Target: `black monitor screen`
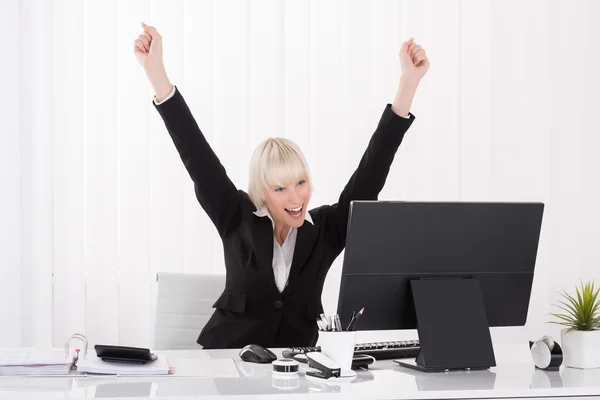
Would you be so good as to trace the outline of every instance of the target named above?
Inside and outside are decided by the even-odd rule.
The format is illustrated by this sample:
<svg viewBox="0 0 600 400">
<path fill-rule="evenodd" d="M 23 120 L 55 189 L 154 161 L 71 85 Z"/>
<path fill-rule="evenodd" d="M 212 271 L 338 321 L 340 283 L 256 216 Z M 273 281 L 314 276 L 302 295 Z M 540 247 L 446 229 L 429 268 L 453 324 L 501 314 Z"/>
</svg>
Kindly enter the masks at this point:
<svg viewBox="0 0 600 400">
<path fill-rule="evenodd" d="M 417 329 L 414 306 L 409 282 L 414 279 L 451 277 L 477 279 L 480 285 L 489 326 L 521 326 L 526 322 L 544 206 L 542 203 L 402 202 L 353 201 L 351 207 L 338 306 L 338 312 L 343 322 L 349 321 L 352 312 L 365 308 L 357 330 Z"/>
</svg>

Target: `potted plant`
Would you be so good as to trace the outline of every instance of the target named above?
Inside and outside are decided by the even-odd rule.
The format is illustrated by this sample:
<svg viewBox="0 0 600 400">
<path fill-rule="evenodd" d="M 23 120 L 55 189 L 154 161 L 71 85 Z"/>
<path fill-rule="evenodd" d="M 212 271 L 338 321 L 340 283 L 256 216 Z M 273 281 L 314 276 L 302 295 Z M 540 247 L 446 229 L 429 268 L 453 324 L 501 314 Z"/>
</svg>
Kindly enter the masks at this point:
<svg viewBox="0 0 600 400">
<path fill-rule="evenodd" d="M 564 366 L 585 369 L 600 368 L 600 300 L 598 296 L 600 289 L 596 289 L 593 282 L 582 283 L 580 287 L 576 287 L 576 295 L 572 296 L 564 290 L 560 293 L 564 300 L 559 300 L 555 306 L 561 309 L 562 313 L 550 313 L 558 320 L 549 322 L 565 326 L 561 331 L 561 342 L 564 355 Z"/>
</svg>

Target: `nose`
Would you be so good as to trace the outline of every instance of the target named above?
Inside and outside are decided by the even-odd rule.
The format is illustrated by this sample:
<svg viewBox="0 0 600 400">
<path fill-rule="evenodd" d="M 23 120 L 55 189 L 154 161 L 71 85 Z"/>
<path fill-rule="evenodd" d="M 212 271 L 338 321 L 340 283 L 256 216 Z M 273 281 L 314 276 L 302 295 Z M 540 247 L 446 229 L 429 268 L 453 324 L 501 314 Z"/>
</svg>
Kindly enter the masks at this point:
<svg viewBox="0 0 600 400">
<path fill-rule="evenodd" d="M 289 195 L 288 199 L 288 203 L 295 205 L 301 205 L 302 201 L 302 199 L 298 192 L 296 188 L 292 188 L 294 189 L 288 191 Z"/>
</svg>

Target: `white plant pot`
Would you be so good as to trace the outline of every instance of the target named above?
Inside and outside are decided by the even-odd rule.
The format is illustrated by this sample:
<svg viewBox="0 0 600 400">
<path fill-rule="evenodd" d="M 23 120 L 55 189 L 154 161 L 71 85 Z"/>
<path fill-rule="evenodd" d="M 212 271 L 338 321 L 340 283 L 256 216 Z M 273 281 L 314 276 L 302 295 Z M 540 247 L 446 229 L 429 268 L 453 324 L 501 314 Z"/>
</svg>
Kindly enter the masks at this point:
<svg viewBox="0 0 600 400">
<path fill-rule="evenodd" d="M 600 330 L 590 331 L 582 331 L 572 330 L 566 334 L 568 329 L 566 328 L 561 330 L 561 343 L 564 356 L 563 362 L 566 367 L 585 369 L 600 368 Z"/>
</svg>

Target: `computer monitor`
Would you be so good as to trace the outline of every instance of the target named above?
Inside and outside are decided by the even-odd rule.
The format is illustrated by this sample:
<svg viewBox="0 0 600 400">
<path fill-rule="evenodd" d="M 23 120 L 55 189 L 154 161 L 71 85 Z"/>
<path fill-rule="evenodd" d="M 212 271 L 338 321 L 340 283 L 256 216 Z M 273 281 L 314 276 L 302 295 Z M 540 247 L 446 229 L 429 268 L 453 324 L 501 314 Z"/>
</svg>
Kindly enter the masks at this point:
<svg viewBox="0 0 600 400">
<path fill-rule="evenodd" d="M 485 369 L 495 364 L 489 331 L 489 326 L 522 326 L 526 322 L 544 207 L 541 203 L 439 202 L 355 201 L 351 203 L 338 307 L 338 312 L 344 324 L 349 321 L 351 313 L 366 308 L 356 326 L 359 330 L 418 329 L 421 351 L 416 361 L 417 369 L 432 371 L 462 368 Z"/>
</svg>

